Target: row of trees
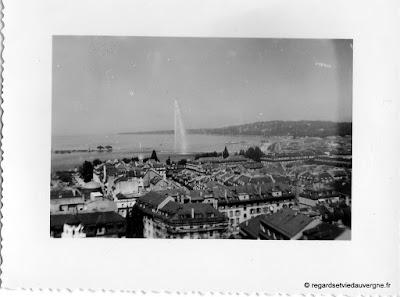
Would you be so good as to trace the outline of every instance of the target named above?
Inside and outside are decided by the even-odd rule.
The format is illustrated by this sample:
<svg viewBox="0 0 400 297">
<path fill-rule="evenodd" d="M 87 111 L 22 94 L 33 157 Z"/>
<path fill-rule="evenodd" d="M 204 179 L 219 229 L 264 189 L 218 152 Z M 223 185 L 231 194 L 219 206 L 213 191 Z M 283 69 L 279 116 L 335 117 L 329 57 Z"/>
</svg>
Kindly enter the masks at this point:
<svg viewBox="0 0 400 297">
<path fill-rule="evenodd" d="M 100 145 L 99 147 L 98 145 L 97 149 L 100 151 L 103 151 L 104 149 L 108 151 L 111 151 L 112 150 L 112 146 L 110 146 L 108 145 L 104 147 Z"/>
<path fill-rule="evenodd" d="M 266 156 L 265 155 L 258 146 L 253 147 L 255 148 L 251 147 L 245 151 L 246 150 L 240 150 L 238 154 L 237 152 L 237 155 L 241 155 L 245 157 L 253 160 L 256 162 L 260 162 L 262 157 Z"/>
<path fill-rule="evenodd" d="M 221 157 L 221 155 L 224 159 L 228 157 L 229 157 L 229 153 L 226 146 L 223 152 L 221 153 L 214 151 L 215 152 L 210 152 L 200 153 L 195 155 L 195 160 L 202 158 L 209 157 Z"/>
</svg>

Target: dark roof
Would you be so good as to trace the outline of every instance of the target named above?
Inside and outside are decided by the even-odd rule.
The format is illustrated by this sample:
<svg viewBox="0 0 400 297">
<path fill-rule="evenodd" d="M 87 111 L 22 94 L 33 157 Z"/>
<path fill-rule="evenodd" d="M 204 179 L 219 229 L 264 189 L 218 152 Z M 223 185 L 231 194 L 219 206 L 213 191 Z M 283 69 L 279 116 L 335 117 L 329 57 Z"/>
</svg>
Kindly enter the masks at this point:
<svg viewBox="0 0 400 297">
<path fill-rule="evenodd" d="M 153 177 L 150 181 L 150 184 L 151 182 L 154 186 L 155 185 L 162 180 L 162 178 L 158 176 Z"/>
<path fill-rule="evenodd" d="M 51 215 L 50 218 L 50 227 L 62 227 L 66 223 L 73 224 L 77 224 L 82 223 L 82 225 L 91 225 L 111 223 L 122 223 L 126 220 L 116 212 L 110 211 L 112 212 L 107 212 L 85 213 L 73 214 Z"/>
<path fill-rule="evenodd" d="M 345 229 L 342 229 L 337 226 L 323 222 L 322 223 L 313 228 L 306 230 L 303 232 L 303 236 L 307 236 L 308 241 L 309 240 L 333 240 L 343 233 Z"/>
<path fill-rule="evenodd" d="M 165 200 L 165 196 L 153 191 L 151 191 L 140 197 L 140 198 L 136 201 L 141 202 L 152 206 L 159 207 L 157 206 Z"/>
<path fill-rule="evenodd" d="M 291 238 L 297 234 L 309 224 L 313 221 L 313 219 L 303 214 L 297 213 L 291 209 L 283 209 L 275 213 L 268 215 L 261 220 L 261 224 L 262 223 L 274 229 L 285 236 Z"/>
<path fill-rule="evenodd" d="M 73 198 L 82 197 L 82 193 L 79 190 L 70 188 L 61 188 L 63 189 L 59 189 L 51 190 L 50 194 L 50 198 L 52 199 L 67 198 Z"/>
<path fill-rule="evenodd" d="M 215 157 L 203 157 L 198 159 L 194 162 L 203 163 L 219 163 L 221 160 L 219 158 Z"/>
<path fill-rule="evenodd" d="M 340 193 L 344 195 L 352 196 L 351 195 L 351 183 L 345 183 L 347 184 L 340 185 L 336 184 L 335 186 L 335 190 Z"/>
<path fill-rule="evenodd" d="M 247 158 L 243 157 L 245 156 L 237 155 L 231 155 L 221 161 L 226 162 L 236 162 L 247 161 Z"/>
<path fill-rule="evenodd" d="M 111 166 L 107 165 L 106 168 L 106 175 L 109 176 L 113 176 L 117 174 L 118 174 L 118 169 L 113 165 Z"/>
<path fill-rule="evenodd" d="M 225 219 L 226 217 L 221 213 L 209 204 L 205 203 L 194 203 L 180 204 L 176 202 L 170 202 L 165 206 L 171 205 L 168 207 L 175 207 L 177 210 L 175 214 L 171 219 L 173 221 L 182 221 L 184 215 L 184 220 L 189 222 L 192 221 L 207 221 L 210 217 L 210 215 L 214 215 L 213 219 L 219 218 L 220 219 Z M 194 212 L 195 218 L 191 218 L 192 208 Z M 201 217 L 195 217 L 201 214 Z M 161 209 L 164 210 L 164 208 Z"/>
<path fill-rule="evenodd" d="M 116 194 L 116 198 L 119 200 L 122 199 L 126 199 L 127 197 L 121 193 L 117 193 L 119 194 Z"/>
<path fill-rule="evenodd" d="M 267 183 L 271 183 L 273 182 L 271 178 L 268 176 L 258 176 L 256 177 L 252 177 L 249 181 L 249 183 L 254 184 L 258 184 L 258 183 L 262 184 Z"/>
<path fill-rule="evenodd" d="M 251 162 L 253 163 L 248 163 L 244 164 L 245 168 L 250 169 L 259 169 L 263 168 L 263 164 L 260 162 Z"/>
<path fill-rule="evenodd" d="M 239 226 L 240 230 L 246 234 L 248 238 L 255 239 L 259 238 L 260 224 L 261 219 L 262 219 L 267 215 L 259 215 L 240 224 Z"/>
<path fill-rule="evenodd" d="M 168 189 L 157 191 L 156 192 L 161 195 L 168 196 L 176 196 L 180 194 L 185 194 L 184 190 L 174 188 L 172 189 Z"/>
<path fill-rule="evenodd" d="M 242 176 L 239 177 L 236 182 L 239 182 L 240 181 L 244 183 L 248 183 L 250 179 L 250 177 L 242 175 Z"/>
<path fill-rule="evenodd" d="M 170 214 L 174 214 L 178 211 L 181 206 L 181 204 L 171 201 L 167 203 L 161 210 Z"/>
<path fill-rule="evenodd" d="M 209 222 L 227 222 L 229 219 L 209 204 L 201 203 L 192 203 L 182 204 L 174 201 L 170 201 L 165 205 L 156 211 L 154 210 L 158 206 L 148 207 L 142 207 L 139 202 L 138 205 L 142 211 L 148 214 L 170 223 L 179 225 L 184 224 L 203 224 Z M 194 213 L 194 217 L 192 216 L 192 212 Z"/>
</svg>

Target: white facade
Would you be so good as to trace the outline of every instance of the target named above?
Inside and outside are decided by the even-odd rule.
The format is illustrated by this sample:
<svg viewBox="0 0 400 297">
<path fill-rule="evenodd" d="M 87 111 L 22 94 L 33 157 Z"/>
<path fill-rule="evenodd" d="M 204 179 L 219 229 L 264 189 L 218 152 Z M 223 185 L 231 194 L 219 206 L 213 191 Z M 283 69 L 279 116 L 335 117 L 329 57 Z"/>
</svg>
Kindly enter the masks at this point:
<svg viewBox="0 0 400 297">
<path fill-rule="evenodd" d="M 218 206 L 218 211 L 219 211 L 229 218 L 229 231 L 234 234 L 237 234 L 239 231 L 238 225 L 250 219 L 260 215 L 265 214 L 276 212 L 283 208 L 290 208 L 294 202 L 294 198 L 290 199 L 282 200 L 278 202 L 272 202 L 268 201 L 262 202 L 253 202 L 249 200 L 245 205 L 245 203 L 237 205 L 231 205 Z"/>
<path fill-rule="evenodd" d="M 63 229 L 63 231 L 61 235 L 61 238 L 85 238 L 86 236 L 86 235 L 83 231 L 83 227 L 80 223 L 78 226 L 72 225 L 64 224 Z"/>
</svg>

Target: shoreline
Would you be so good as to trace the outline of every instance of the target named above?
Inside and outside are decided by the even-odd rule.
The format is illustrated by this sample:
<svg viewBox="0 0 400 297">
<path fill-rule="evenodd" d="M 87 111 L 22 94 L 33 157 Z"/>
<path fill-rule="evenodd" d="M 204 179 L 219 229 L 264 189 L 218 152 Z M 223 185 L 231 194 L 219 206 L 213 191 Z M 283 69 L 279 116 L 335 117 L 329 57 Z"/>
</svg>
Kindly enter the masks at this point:
<svg viewBox="0 0 400 297">
<path fill-rule="evenodd" d="M 51 172 L 53 173 L 57 171 L 70 171 L 75 169 L 82 165 L 86 161 L 93 162 L 93 160 L 98 159 L 102 161 L 112 160 L 116 159 L 121 160 L 124 158 L 130 158 L 138 157 L 147 158 L 151 156 L 152 150 L 150 151 L 145 151 L 139 152 L 135 151 L 115 152 L 94 152 L 88 153 L 88 152 L 81 154 L 76 153 L 66 154 L 54 154 L 52 151 L 51 168 Z M 171 160 L 176 162 L 182 159 L 194 159 L 195 155 L 202 152 L 181 153 L 171 152 L 157 152 L 157 157 L 159 158 L 160 162 L 165 163 L 169 156 Z"/>
</svg>

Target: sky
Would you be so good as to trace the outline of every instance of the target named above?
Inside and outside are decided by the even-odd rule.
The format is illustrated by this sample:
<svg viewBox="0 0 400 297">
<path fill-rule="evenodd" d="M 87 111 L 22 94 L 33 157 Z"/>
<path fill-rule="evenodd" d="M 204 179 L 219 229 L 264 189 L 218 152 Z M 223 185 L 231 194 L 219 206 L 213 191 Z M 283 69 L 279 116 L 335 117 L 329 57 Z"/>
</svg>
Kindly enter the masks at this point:
<svg viewBox="0 0 400 297">
<path fill-rule="evenodd" d="M 352 121 L 352 69 L 353 59 L 352 40 L 288 39 L 150 37 L 53 36 L 52 91 L 52 135 L 93 134 L 169 130 L 174 128 L 174 101 L 178 100 L 186 129 L 213 128 L 272 120 L 307 120 Z"/>
</svg>

